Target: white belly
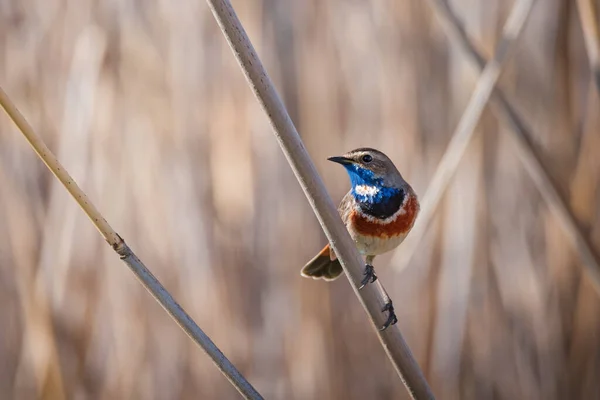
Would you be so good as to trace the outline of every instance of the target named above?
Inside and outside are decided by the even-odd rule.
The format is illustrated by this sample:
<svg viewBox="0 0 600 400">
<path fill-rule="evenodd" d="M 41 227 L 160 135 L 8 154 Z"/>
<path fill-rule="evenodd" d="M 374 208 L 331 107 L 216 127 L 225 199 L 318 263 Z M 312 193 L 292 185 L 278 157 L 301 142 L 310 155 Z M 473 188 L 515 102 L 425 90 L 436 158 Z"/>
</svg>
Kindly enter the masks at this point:
<svg viewBox="0 0 600 400">
<path fill-rule="evenodd" d="M 405 234 L 396 236 L 389 238 L 379 238 L 372 236 L 366 236 L 356 233 L 355 233 L 350 235 L 352 236 L 360 253 L 364 255 L 370 255 L 374 256 L 383 254 L 392 250 L 401 244 L 407 235 Z"/>
</svg>

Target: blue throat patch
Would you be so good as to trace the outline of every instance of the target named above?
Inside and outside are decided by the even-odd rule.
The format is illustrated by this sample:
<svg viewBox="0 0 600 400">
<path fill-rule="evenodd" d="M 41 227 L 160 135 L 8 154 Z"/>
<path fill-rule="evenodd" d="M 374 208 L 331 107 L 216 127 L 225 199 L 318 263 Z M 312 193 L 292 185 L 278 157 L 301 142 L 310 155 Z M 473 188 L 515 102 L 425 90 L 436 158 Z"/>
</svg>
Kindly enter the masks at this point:
<svg viewBox="0 0 600 400">
<path fill-rule="evenodd" d="M 350 178 L 352 187 L 351 192 L 363 212 L 377 218 L 384 219 L 394 214 L 401 206 L 405 196 L 404 189 L 384 186 L 382 177 L 376 177 L 372 171 L 361 167 L 355 164 L 345 165 Z M 356 186 L 370 186 L 376 189 L 375 193 L 357 193 Z"/>
</svg>

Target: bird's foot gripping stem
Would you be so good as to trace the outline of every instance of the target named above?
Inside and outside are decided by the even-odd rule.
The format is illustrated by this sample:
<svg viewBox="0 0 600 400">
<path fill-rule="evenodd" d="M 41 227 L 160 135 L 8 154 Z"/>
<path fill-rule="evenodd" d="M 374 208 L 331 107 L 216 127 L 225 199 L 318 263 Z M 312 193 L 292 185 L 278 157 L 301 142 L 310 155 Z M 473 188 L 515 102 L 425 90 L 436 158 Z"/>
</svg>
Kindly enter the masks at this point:
<svg viewBox="0 0 600 400">
<path fill-rule="evenodd" d="M 389 299 L 382 310 L 382 312 L 388 312 L 388 318 L 384 324 L 380 329 L 380 331 L 384 331 L 385 330 L 390 326 L 396 324 L 398 321 L 397 317 L 395 314 L 394 308 L 391 299 Z"/>
<path fill-rule="evenodd" d="M 363 280 L 361 282 L 361 286 L 358 288 L 361 289 L 370 281 L 372 283 L 376 281 L 377 277 L 373 266 L 369 264 L 365 264 L 365 270 L 363 274 L 364 276 Z"/>
</svg>

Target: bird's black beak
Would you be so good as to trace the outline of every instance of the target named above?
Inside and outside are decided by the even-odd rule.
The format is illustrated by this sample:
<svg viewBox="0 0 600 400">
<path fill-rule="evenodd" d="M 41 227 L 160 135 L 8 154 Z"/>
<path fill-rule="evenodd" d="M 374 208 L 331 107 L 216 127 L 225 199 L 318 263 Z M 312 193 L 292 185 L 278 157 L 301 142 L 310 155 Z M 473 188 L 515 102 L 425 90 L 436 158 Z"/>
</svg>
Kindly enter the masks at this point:
<svg viewBox="0 0 600 400">
<path fill-rule="evenodd" d="M 351 159 L 346 157 L 340 156 L 335 156 L 337 157 L 332 157 L 328 158 L 328 160 L 334 162 L 344 165 L 348 165 L 353 163 L 354 161 Z"/>
</svg>

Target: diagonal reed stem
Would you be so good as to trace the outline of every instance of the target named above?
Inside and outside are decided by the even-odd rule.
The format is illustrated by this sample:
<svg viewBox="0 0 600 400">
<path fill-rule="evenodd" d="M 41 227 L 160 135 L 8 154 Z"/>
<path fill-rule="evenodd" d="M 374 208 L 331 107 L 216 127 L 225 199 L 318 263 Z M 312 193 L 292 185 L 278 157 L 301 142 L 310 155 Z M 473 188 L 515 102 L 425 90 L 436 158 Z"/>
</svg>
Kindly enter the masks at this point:
<svg viewBox="0 0 600 400">
<path fill-rule="evenodd" d="M 358 290 L 363 273 L 364 263 L 346 229 L 313 163 L 310 158 L 296 129 L 288 113 L 253 47 L 230 2 L 226 0 L 206 0 L 255 95 L 268 117 L 276 138 L 333 248 L 339 259 L 355 293 L 370 317 L 375 327 L 380 341 L 394 367 L 411 395 L 415 399 L 434 399 L 433 394 L 398 327 L 394 325 L 380 333 L 377 328 L 384 323 L 385 314 L 381 312 L 383 300 L 375 285 L 368 285 L 362 290 Z"/>
<path fill-rule="evenodd" d="M 139 259 L 107 222 L 65 169 L 21 114 L 1 87 L 0 89 L 0 104 L 25 137 L 40 158 L 65 187 L 106 240 L 137 277 L 144 286 L 194 342 L 202 348 L 231 383 L 247 399 L 263 399 L 260 395 L 193 320 Z"/>
<path fill-rule="evenodd" d="M 572 211 L 561 195 L 544 165 L 541 157 L 532 145 L 531 134 L 523 119 L 516 110 L 501 89 L 495 87 L 492 97 L 491 102 L 493 112 L 498 116 L 500 121 L 507 124 L 518 155 L 525 168 L 550 208 L 554 212 L 567 235 L 577 250 L 594 287 L 596 291 L 600 294 L 600 262 L 591 244 L 578 225 Z M 460 44 L 468 57 L 479 69 L 483 69 L 487 61 L 468 36 L 459 20 L 445 0 L 429 0 L 431 4 L 451 39 Z M 590 54 L 590 60 L 594 60 L 594 56 Z"/>
<path fill-rule="evenodd" d="M 502 69 L 510 57 L 536 0 L 519 0 L 514 6 L 504 26 L 501 38 L 497 46 L 493 57 L 485 66 L 471 97 L 448 146 L 436 170 L 423 199 L 420 214 L 410 234 L 405 241 L 401 250 L 395 252 L 392 262 L 398 270 L 404 269 L 409 263 L 414 255 L 432 220 L 435 212 L 458 167 L 461 160 L 474 134 L 476 126 L 500 76 Z M 436 5 L 443 0 L 432 0 Z"/>
</svg>

